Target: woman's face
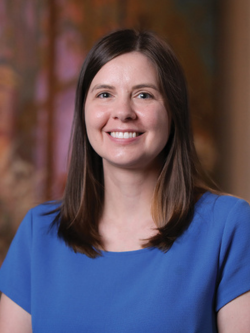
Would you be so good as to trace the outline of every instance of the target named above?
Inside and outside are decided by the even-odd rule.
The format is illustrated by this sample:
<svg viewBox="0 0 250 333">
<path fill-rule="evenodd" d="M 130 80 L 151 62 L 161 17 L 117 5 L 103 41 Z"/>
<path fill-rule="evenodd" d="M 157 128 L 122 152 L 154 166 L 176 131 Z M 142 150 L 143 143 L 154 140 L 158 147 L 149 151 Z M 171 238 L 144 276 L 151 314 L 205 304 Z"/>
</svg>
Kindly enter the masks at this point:
<svg viewBox="0 0 250 333">
<path fill-rule="evenodd" d="M 99 71 L 94 78 L 90 86 L 85 105 L 85 118 L 87 133 L 90 143 L 95 151 L 102 157 L 104 169 L 110 165 L 122 168 L 128 168 L 132 169 L 158 167 L 159 165 L 159 155 L 165 146 L 169 136 L 169 117 L 165 106 L 164 99 L 160 91 L 156 69 L 150 60 L 145 56 L 138 52 L 130 52 L 117 57 L 105 64 Z"/>
</svg>

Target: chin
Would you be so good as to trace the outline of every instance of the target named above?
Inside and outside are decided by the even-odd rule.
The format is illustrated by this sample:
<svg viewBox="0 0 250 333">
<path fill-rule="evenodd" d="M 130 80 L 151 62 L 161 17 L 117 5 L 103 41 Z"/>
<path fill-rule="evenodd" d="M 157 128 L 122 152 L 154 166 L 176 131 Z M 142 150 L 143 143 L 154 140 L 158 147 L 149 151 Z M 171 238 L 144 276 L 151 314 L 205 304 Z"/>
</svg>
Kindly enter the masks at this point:
<svg viewBox="0 0 250 333">
<path fill-rule="evenodd" d="M 113 169 L 115 167 L 120 169 L 135 170 L 143 170 L 141 171 L 156 169 L 158 170 L 161 163 L 160 162 L 158 158 L 156 159 L 149 160 L 144 158 L 130 159 L 131 160 L 125 159 L 118 159 L 114 160 L 107 160 L 103 159 L 103 165 L 108 168 L 109 164 Z"/>
</svg>

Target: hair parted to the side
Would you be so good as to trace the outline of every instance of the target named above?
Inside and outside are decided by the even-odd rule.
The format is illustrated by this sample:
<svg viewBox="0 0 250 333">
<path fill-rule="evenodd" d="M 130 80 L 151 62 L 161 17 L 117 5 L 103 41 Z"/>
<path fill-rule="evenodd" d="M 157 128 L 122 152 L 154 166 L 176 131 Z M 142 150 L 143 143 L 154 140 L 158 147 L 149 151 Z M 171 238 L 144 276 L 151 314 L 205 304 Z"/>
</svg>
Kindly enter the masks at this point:
<svg viewBox="0 0 250 333">
<path fill-rule="evenodd" d="M 155 188 L 152 204 L 152 216 L 159 231 L 157 235 L 147 240 L 145 247 L 157 247 L 164 251 L 170 248 L 173 243 L 189 225 L 193 217 L 194 205 L 200 195 L 209 188 L 203 183 L 200 171 L 200 167 L 194 146 L 190 123 L 186 82 L 182 69 L 176 57 L 170 47 L 153 33 L 149 32 L 142 32 L 126 29 L 114 32 L 104 37 L 96 43 L 87 56 L 80 73 L 76 95 L 74 120 L 73 124 L 70 149 L 70 162 L 68 176 L 65 191 L 57 217 L 54 222 L 58 222 L 58 234 L 74 251 L 84 253 L 88 256 L 93 258 L 100 255 L 100 249 L 105 249 L 98 231 L 98 222 L 102 214 L 104 198 L 104 185 L 102 161 L 90 144 L 86 132 L 84 112 L 85 103 L 89 88 L 93 79 L 99 70 L 109 61 L 122 54 L 135 51 L 140 52 L 151 60 L 157 70 L 162 95 L 165 99 L 166 108 L 171 120 L 171 133 L 167 144 L 163 151 L 164 157 L 164 163 Z"/>
</svg>

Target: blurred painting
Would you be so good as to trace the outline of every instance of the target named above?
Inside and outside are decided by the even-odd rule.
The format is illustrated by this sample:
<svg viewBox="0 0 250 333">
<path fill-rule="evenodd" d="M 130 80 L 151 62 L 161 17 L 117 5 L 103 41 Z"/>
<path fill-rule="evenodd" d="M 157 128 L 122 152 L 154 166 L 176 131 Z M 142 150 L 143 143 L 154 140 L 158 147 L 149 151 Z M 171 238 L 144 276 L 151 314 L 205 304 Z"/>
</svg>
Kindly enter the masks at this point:
<svg viewBox="0 0 250 333">
<path fill-rule="evenodd" d="M 169 42 L 177 54 L 184 68 L 188 81 L 193 125 L 195 133 L 195 143 L 203 165 L 209 172 L 213 172 L 216 156 L 213 140 L 214 119 L 213 102 L 213 86 L 215 71 L 215 57 L 214 53 L 216 13 L 215 1 L 207 0 L 69 0 L 1 0 L 0 5 L 0 266 L 5 256 L 11 241 L 22 219 L 29 208 L 43 201 L 56 199 L 60 199 L 63 192 L 67 173 L 67 157 L 74 107 L 74 97 L 80 68 L 88 51 L 95 41 L 105 33 L 121 28 L 145 29 L 154 31 Z"/>
</svg>

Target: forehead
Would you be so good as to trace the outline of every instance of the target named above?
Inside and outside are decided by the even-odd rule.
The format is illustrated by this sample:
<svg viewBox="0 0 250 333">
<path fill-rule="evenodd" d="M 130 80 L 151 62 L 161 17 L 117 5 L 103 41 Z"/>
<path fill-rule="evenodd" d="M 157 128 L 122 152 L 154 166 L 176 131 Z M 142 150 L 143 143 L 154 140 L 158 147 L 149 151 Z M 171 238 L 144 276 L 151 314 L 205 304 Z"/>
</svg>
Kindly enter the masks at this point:
<svg viewBox="0 0 250 333">
<path fill-rule="evenodd" d="M 148 57 L 141 53 L 136 51 L 120 55 L 109 61 L 102 67 L 100 69 L 95 76 L 92 81 L 91 86 L 97 83 L 97 81 L 102 80 L 108 81 L 113 80 L 119 82 L 124 82 L 130 80 L 137 80 L 155 81 L 158 85 L 158 73 L 155 65 Z"/>
</svg>

